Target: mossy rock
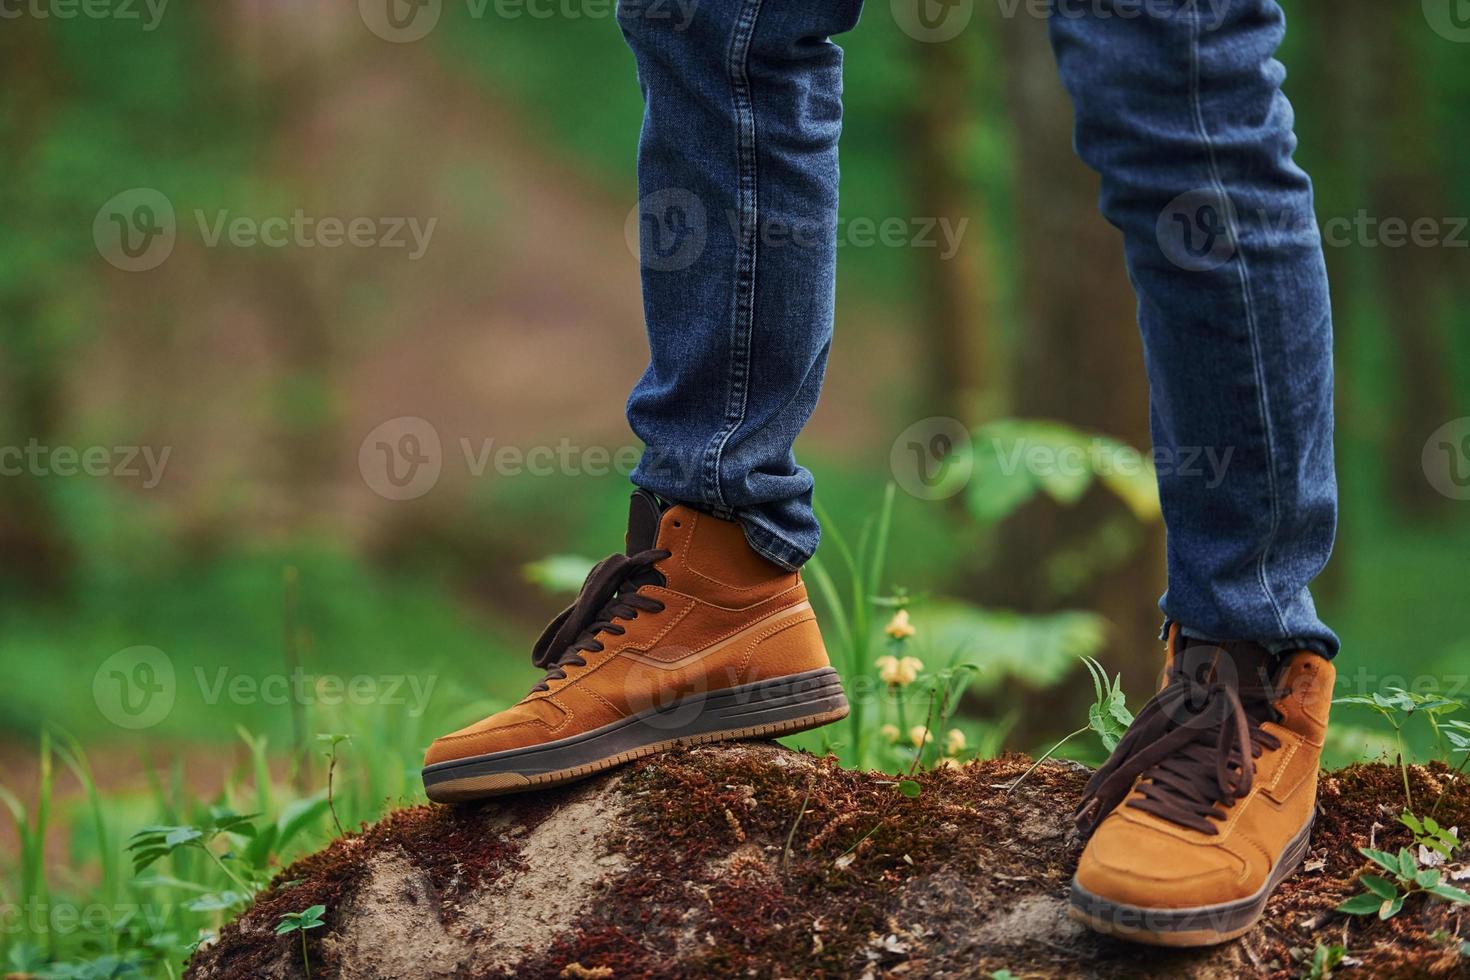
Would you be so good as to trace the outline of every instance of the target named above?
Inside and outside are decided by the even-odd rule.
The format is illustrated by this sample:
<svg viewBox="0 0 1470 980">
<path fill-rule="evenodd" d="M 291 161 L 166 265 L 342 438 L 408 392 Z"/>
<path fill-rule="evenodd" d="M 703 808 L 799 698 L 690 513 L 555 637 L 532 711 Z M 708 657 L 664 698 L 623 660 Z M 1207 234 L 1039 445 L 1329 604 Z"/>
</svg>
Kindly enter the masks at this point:
<svg viewBox="0 0 1470 980">
<path fill-rule="evenodd" d="M 561 977 L 984 977 L 1003 969 L 1021 977 L 1301 977 L 1312 949 L 1345 942 L 1355 963 L 1339 976 L 1468 976 L 1459 948 L 1470 926 L 1446 906 L 1415 902 L 1392 922 L 1342 918 L 1331 910 L 1353 891 L 1362 845 L 1396 848 L 1409 842 L 1396 820 L 1402 786 L 1397 768 L 1363 765 L 1324 777 L 1319 820 L 1308 865 L 1274 897 L 1263 924 L 1238 942 L 1203 951 L 1156 951 L 1094 936 L 1065 917 L 1065 895 L 1080 843 L 1069 817 L 1087 771 L 1064 763 L 1047 763 L 1010 795 L 1004 789 L 1029 763 L 1017 756 L 919 775 L 920 795 L 907 797 L 883 774 L 861 773 L 769 743 L 745 743 L 667 753 L 576 785 L 471 807 L 425 806 L 399 811 L 284 870 L 250 910 L 195 956 L 187 975 L 194 979 L 303 977 L 299 937 L 274 934 L 280 914 L 324 903 L 328 927 L 307 933 L 314 978 Z M 1443 767 L 1415 770 L 1416 798 L 1433 798 L 1445 786 L 1441 822 L 1470 827 L 1470 791 Z"/>
</svg>

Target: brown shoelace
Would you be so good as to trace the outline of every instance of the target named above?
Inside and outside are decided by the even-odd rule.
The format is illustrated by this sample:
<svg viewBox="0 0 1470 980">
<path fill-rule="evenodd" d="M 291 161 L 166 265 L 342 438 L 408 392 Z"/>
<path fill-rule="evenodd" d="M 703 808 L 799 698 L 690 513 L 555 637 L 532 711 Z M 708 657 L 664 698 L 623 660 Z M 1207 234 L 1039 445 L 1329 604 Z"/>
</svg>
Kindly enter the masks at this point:
<svg viewBox="0 0 1470 980">
<path fill-rule="evenodd" d="M 604 645 L 597 637 L 603 632 L 621 636 L 627 630 L 617 621 L 635 619 L 639 612 L 660 612 L 665 604 L 655 599 L 637 594 L 638 587 L 663 581 L 653 565 L 671 556 L 668 550 L 650 549 L 632 555 L 614 554 L 595 565 L 587 577 L 575 602 L 560 613 L 547 627 L 535 645 L 532 655 L 533 665 L 548 672 L 532 691 L 548 691 L 550 681 L 567 677 L 565 667 L 587 665 L 583 653 L 603 651 Z"/>
<path fill-rule="evenodd" d="M 1273 702 L 1281 696 L 1270 679 L 1270 656 L 1254 645 L 1227 644 L 1247 655 L 1234 658 L 1234 669 L 1220 669 L 1217 659 L 1230 656 L 1228 651 L 1213 649 L 1216 658 L 1192 673 L 1180 660 L 1171 672 L 1169 684 L 1144 707 L 1107 762 L 1091 777 L 1076 815 L 1078 826 L 1086 836 L 1137 788 L 1138 792 L 1126 805 L 1157 816 L 1182 827 L 1213 835 L 1219 832 L 1215 821 L 1227 819 L 1229 808 L 1252 791 L 1256 760 L 1264 750 L 1279 748 L 1281 740 L 1260 727 L 1264 722 L 1279 720 Z M 1201 646 L 1185 649 L 1197 664 Z"/>
</svg>

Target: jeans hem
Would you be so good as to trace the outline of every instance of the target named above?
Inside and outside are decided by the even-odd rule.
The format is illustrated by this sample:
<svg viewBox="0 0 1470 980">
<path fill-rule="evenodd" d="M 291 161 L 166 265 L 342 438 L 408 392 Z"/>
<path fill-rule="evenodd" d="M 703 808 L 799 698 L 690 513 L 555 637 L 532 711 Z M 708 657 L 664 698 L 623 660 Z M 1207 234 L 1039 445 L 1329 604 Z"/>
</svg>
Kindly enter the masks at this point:
<svg viewBox="0 0 1470 980">
<path fill-rule="evenodd" d="M 1233 640 L 1244 639 L 1257 644 L 1274 655 L 1279 655 L 1301 651 L 1311 651 L 1331 661 L 1339 651 L 1320 638 L 1301 636 L 1272 639 L 1219 637 L 1212 636 L 1179 623 L 1181 635 L 1192 639 L 1209 643 L 1221 643 Z M 1175 621 L 1166 619 L 1160 633 L 1160 640 L 1167 640 L 1169 629 Z"/>
<path fill-rule="evenodd" d="M 740 524 L 750 547 L 769 561 L 789 571 L 797 571 L 808 560 L 812 557 L 813 551 L 799 546 L 760 524 L 750 515 L 737 513 L 734 517 Z"/>
</svg>

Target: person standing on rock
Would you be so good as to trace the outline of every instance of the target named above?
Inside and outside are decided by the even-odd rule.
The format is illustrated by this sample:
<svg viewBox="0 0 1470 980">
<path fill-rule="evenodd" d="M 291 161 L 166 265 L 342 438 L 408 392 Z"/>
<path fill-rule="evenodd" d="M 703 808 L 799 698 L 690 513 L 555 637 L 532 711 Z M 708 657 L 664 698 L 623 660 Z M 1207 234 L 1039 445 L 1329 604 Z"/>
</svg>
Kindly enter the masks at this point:
<svg viewBox="0 0 1470 980">
<path fill-rule="evenodd" d="M 1294 163 L 1293 112 L 1281 91 L 1284 18 L 1276 0 L 1052 0 L 1050 31 L 1062 78 L 1075 103 L 1077 152 L 1102 175 L 1102 213 L 1123 232 L 1149 368 L 1153 439 L 1159 452 L 1212 449 L 1231 462 L 1215 484 L 1179 471 L 1159 477 L 1168 535 L 1165 684 L 1088 786 L 1077 819 L 1089 839 L 1072 886 L 1071 914 L 1096 929 L 1149 943 L 1183 946 L 1219 942 L 1244 932 L 1306 852 L 1339 640 L 1317 615 L 1307 586 L 1327 562 L 1335 532 L 1331 336 L 1327 281 L 1308 178 Z M 642 286 L 652 359 L 628 402 L 628 420 L 647 448 L 637 470 L 624 551 L 596 565 L 577 600 L 546 629 L 532 657 L 546 675 L 520 704 L 432 743 L 423 776 L 431 800 L 465 800 L 562 783 L 675 744 L 788 733 L 835 721 L 848 712 L 798 571 L 818 546 L 811 477 L 791 448 L 817 402 L 832 338 L 843 52 L 829 39 L 857 25 L 859 0 L 707 0 L 686 21 L 625 0 L 618 21 L 635 55 L 646 108 L 638 152 Z"/>
</svg>

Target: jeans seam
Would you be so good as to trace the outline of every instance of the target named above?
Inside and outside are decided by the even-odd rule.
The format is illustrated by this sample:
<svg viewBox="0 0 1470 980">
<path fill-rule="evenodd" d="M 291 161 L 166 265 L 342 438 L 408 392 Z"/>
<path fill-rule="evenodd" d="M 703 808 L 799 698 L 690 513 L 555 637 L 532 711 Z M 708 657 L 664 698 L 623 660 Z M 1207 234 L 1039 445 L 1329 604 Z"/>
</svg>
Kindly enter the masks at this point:
<svg viewBox="0 0 1470 980">
<path fill-rule="evenodd" d="M 1201 90 L 1201 11 L 1196 5 L 1192 8 L 1190 45 L 1191 63 L 1190 102 L 1196 128 L 1207 151 L 1211 184 L 1223 203 L 1222 210 L 1227 231 L 1236 259 L 1257 390 L 1257 401 L 1262 421 L 1266 455 L 1267 486 L 1271 516 L 1270 530 L 1257 563 L 1257 577 L 1264 596 L 1282 632 L 1287 631 L 1283 613 L 1271 591 L 1267 577 L 1266 566 L 1280 526 L 1280 504 L 1275 469 L 1275 441 L 1270 417 L 1269 402 L 1263 368 L 1256 308 L 1252 298 L 1249 264 L 1244 253 L 1233 207 L 1229 200 L 1219 166 L 1216 150 L 1204 118 Z"/>
<path fill-rule="evenodd" d="M 737 161 L 738 189 L 734 294 L 732 298 L 731 345 L 725 424 L 707 446 L 704 461 L 705 498 L 722 507 L 728 506 L 723 492 L 721 468 L 725 446 L 744 421 L 747 408 L 753 321 L 758 211 L 755 116 L 747 65 L 750 48 L 762 0 L 745 0 L 735 23 L 726 62 L 737 129 Z"/>
</svg>

